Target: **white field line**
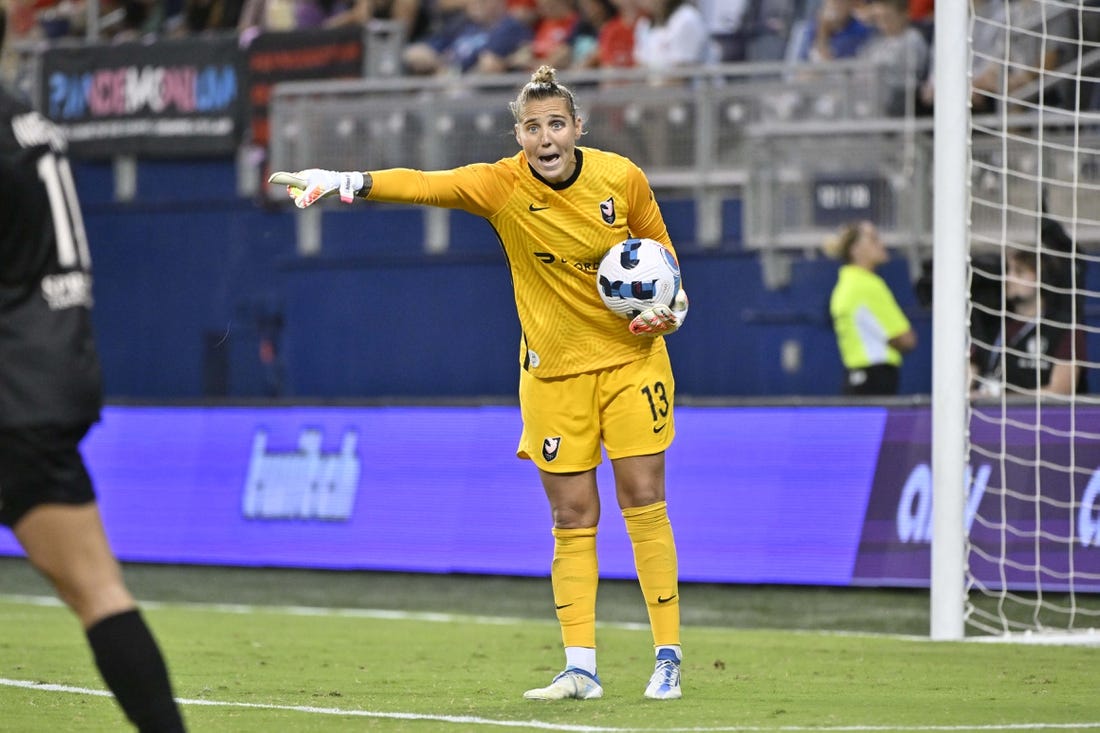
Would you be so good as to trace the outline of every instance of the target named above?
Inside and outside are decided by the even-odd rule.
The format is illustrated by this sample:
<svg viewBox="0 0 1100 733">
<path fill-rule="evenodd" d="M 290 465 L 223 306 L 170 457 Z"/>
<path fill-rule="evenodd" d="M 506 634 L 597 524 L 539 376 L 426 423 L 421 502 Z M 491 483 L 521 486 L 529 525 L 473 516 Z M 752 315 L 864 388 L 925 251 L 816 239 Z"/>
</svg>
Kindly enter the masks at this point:
<svg viewBox="0 0 1100 733">
<path fill-rule="evenodd" d="M 585 733 L 801 733 L 909 733 L 940 731 L 951 733 L 967 731 L 1079 730 L 1100 730 L 1100 721 L 1071 723 L 1034 723 L 952 726 L 772 726 L 662 727 L 645 728 L 584 726 L 536 721 L 497 720 L 472 716 L 452 716 L 350 709 L 177 698 L 181 705 L 247 708 L 299 712 L 309 714 L 404 720 L 421 720 L 455 724 Z M 203 603 L 166 603 L 143 601 L 139 605 L 148 609 L 176 607 L 231 614 L 255 614 L 260 613 L 308 616 L 324 616 L 451 623 L 460 622 L 500 625 L 539 622 L 526 619 L 423 612 L 410 612 L 389 610 Z M 48 683 L 0 678 L 0 685 L 46 692 L 113 697 L 109 691 Z M 54 607 L 64 605 L 54 596 L 0 594 L 0 601 Z M 635 623 L 612 623 L 600 625 L 637 630 L 648 630 L 648 625 Z M 846 632 L 812 632 L 796 631 L 792 633 L 863 636 L 889 636 L 880 634 L 862 634 Z M 926 637 L 888 635 L 897 638 L 927 641 Z"/>
<path fill-rule="evenodd" d="M 940 726 L 777 726 L 654 727 L 650 728 L 591 726 L 552 723 L 534 720 L 497 720 L 472 716 L 456 716 L 374 711 L 369 710 L 283 705 L 198 699 L 176 698 L 180 705 L 228 707 L 299 712 L 309 714 L 401 720 L 430 721 L 466 726 L 472 725 L 491 727 L 520 728 L 531 730 L 566 731 L 580 733 L 785 733 L 789 732 L 836 733 L 887 732 L 891 733 L 933 731 L 953 732 L 972 731 L 1065 730 L 1100 729 L 1100 722 L 1063 724 L 1045 723 L 1029 723 L 994 725 Z M 101 697 L 113 697 L 108 691 L 73 686 L 0 678 L 0 685 L 38 691 L 85 695 Z"/>
</svg>

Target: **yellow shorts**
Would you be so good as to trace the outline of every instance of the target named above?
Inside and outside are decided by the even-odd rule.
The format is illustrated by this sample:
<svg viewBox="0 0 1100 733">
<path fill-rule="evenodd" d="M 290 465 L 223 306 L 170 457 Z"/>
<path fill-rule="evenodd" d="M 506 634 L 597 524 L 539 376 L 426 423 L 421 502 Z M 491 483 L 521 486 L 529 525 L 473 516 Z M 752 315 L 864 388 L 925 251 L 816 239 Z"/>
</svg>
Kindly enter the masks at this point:
<svg viewBox="0 0 1100 733">
<path fill-rule="evenodd" d="M 516 456 L 533 460 L 541 469 L 554 473 L 580 472 L 594 468 L 601 463 L 601 441 L 610 459 L 659 453 L 667 449 L 674 436 L 673 408 L 674 400 L 674 381 L 667 351 L 661 348 L 644 359 L 608 369 L 560 378 L 540 379 L 522 370 L 519 385 L 519 398 L 523 428 Z"/>
</svg>

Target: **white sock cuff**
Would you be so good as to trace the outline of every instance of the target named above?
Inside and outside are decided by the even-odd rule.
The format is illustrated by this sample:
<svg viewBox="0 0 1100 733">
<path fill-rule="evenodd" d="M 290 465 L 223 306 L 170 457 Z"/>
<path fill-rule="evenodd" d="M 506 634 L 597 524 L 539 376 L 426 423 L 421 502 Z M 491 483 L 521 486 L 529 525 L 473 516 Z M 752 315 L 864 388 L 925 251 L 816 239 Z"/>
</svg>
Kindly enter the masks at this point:
<svg viewBox="0 0 1100 733">
<path fill-rule="evenodd" d="M 565 647 L 566 662 L 566 666 L 581 669 L 593 675 L 596 675 L 596 652 L 595 648 L 581 647 Z"/>
<path fill-rule="evenodd" d="M 659 654 L 664 649 L 671 650 L 675 655 L 678 662 L 682 662 L 682 653 L 680 645 L 663 645 L 655 647 L 655 654 Z"/>
</svg>

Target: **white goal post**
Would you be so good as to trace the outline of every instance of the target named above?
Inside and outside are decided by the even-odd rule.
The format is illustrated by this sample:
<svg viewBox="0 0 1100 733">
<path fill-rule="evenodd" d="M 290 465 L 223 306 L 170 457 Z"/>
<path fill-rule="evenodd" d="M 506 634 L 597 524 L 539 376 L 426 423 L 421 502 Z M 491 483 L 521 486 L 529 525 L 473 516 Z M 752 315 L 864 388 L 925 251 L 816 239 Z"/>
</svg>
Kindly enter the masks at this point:
<svg viewBox="0 0 1100 733">
<path fill-rule="evenodd" d="M 930 637 L 941 641 L 975 637 L 1035 641 L 1100 643 L 1100 473 L 1100 397 L 1088 392 L 1100 371 L 1100 187 L 1100 4 L 1094 0 L 970 0 L 936 4 L 935 33 L 932 470 L 934 479 Z"/>
<path fill-rule="evenodd" d="M 961 357 L 967 341 L 964 314 L 966 310 L 966 281 L 967 221 L 968 139 L 969 122 L 968 95 L 968 2 L 940 2 L 935 9 L 934 74 L 936 85 L 934 114 L 933 283 L 932 458 L 933 492 L 933 532 L 931 550 L 931 585 L 930 634 L 934 640 L 960 639 L 964 636 L 963 613 L 965 551 L 963 515 L 966 454 L 966 364 Z"/>
</svg>

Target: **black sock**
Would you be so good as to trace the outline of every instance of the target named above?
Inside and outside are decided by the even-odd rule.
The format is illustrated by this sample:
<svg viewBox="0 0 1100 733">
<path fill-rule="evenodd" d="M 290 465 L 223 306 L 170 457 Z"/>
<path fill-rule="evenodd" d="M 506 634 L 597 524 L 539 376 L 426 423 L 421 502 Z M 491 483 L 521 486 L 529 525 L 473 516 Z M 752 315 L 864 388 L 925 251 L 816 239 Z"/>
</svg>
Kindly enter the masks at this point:
<svg viewBox="0 0 1100 733">
<path fill-rule="evenodd" d="M 166 666 L 158 646 L 138 610 L 134 609 L 102 619 L 87 630 L 86 634 L 102 677 L 127 716 L 142 733 L 178 733 L 185 730 L 180 712 L 174 700 Z"/>
</svg>

